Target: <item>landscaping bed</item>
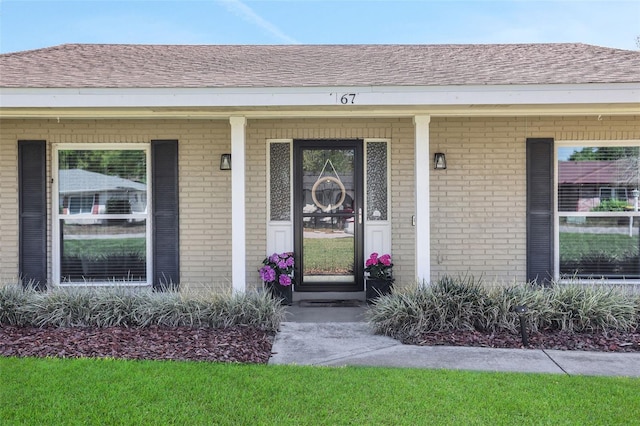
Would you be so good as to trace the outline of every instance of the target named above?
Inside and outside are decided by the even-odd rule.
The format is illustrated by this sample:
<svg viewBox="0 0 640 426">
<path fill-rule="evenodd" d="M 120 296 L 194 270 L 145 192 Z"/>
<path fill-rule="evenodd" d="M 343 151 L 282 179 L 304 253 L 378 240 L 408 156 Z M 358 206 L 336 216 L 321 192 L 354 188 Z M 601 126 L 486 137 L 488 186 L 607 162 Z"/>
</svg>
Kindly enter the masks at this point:
<svg viewBox="0 0 640 426">
<path fill-rule="evenodd" d="M 246 363 L 266 363 L 269 358 L 275 333 L 286 312 L 279 302 L 265 293 L 214 294 L 194 296 L 172 292 L 152 292 L 121 287 L 97 288 L 60 288 L 45 293 L 15 285 L 0 286 L 0 356 L 77 358 L 81 357 L 162 360 L 189 360 Z"/>
<path fill-rule="evenodd" d="M 528 349 L 570 350 L 612 352 L 640 352 L 640 330 L 633 333 L 612 332 L 604 333 L 591 332 L 587 333 L 578 333 L 555 330 L 548 330 L 528 334 Z M 402 339 L 402 343 L 424 346 L 458 346 L 504 348 L 525 348 L 520 335 L 505 331 L 489 333 L 484 333 L 477 331 L 456 331 L 447 331 L 428 332 Z"/>
<path fill-rule="evenodd" d="M 274 333 L 254 327 L 241 326 L 219 329 L 187 327 L 172 327 L 152 326 L 140 328 L 112 327 L 101 328 L 93 327 L 23 327 L 4 325 L 0 327 L 0 356 L 77 358 L 82 357 L 160 360 L 187 360 L 266 364 L 271 353 Z"/>
<path fill-rule="evenodd" d="M 266 364 L 271 354 L 274 333 L 254 327 L 242 326 L 220 329 L 205 328 L 152 326 L 141 328 L 111 327 L 104 328 L 80 327 L 22 327 L 5 325 L 0 327 L 0 356 L 77 358 L 82 357 L 159 360 L 184 360 Z M 528 349 L 574 350 L 612 352 L 640 352 L 640 330 L 630 333 L 615 332 L 603 333 L 575 333 L 556 330 L 530 333 Z M 520 335 L 504 331 L 489 333 L 453 330 L 426 333 L 401 339 L 404 344 L 428 346 L 458 346 L 504 348 L 524 348 Z"/>
<path fill-rule="evenodd" d="M 470 276 L 444 277 L 431 285 L 398 290 L 394 294 L 380 297 L 372 306 L 367 316 L 376 333 L 390 336 L 406 344 L 464 346 L 504 348 L 524 348 L 520 330 L 521 320 L 525 321 L 528 338 L 528 348 L 543 349 L 620 352 L 640 352 L 640 294 L 631 287 L 620 287 L 601 285 L 557 284 L 547 287 L 526 284 L 506 286 L 492 286 Z"/>
</svg>

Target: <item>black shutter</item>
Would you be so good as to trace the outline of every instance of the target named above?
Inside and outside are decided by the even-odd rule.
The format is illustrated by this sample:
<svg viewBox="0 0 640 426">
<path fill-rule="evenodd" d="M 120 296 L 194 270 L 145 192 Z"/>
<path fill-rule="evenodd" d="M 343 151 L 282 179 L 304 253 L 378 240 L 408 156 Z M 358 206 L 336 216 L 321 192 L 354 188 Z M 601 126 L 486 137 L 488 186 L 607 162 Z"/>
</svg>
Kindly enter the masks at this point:
<svg viewBox="0 0 640 426">
<path fill-rule="evenodd" d="M 553 189 L 554 157 L 553 150 L 555 141 L 551 138 L 543 138 L 537 139 L 531 138 L 527 140 L 526 151 L 527 159 L 526 163 L 527 171 L 527 279 L 531 282 L 535 281 L 539 284 L 550 285 L 554 272 L 554 238 L 553 219 L 554 193 Z"/>
<path fill-rule="evenodd" d="M 178 183 L 178 140 L 156 140 L 151 142 L 152 174 L 153 252 L 153 287 L 155 291 L 177 290 L 179 283 L 179 246 Z"/>
<path fill-rule="evenodd" d="M 47 281 L 47 221 L 46 180 L 46 141 L 18 141 L 18 182 L 19 204 L 19 274 L 24 286 L 30 285 L 40 290 L 45 290 Z"/>
</svg>

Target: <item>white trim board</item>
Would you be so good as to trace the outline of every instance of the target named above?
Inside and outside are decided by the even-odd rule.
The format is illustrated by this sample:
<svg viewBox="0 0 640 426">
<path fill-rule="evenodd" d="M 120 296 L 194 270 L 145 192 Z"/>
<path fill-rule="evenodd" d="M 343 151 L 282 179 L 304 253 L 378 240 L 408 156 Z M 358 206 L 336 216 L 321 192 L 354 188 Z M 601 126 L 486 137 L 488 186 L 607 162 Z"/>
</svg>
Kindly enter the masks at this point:
<svg viewBox="0 0 640 426">
<path fill-rule="evenodd" d="M 233 88 L 0 88 L 0 108 L 95 108 L 194 107 L 280 107 L 303 106 L 336 106 L 346 110 L 360 106 L 453 106 L 468 105 L 487 106 L 510 105 L 577 104 L 637 104 L 640 100 L 640 83 L 621 83 L 595 84 L 460 86 L 385 86 L 377 87 Z"/>
</svg>

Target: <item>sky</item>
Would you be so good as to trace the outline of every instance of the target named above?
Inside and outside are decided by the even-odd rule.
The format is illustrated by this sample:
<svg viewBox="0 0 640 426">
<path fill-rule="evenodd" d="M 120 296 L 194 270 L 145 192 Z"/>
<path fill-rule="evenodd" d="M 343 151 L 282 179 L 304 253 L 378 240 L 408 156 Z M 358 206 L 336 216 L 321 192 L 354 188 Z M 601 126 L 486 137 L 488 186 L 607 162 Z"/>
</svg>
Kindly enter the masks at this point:
<svg viewBox="0 0 640 426">
<path fill-rule="evenodd" d="M 530 43 L 577 42 L 631 50 L 639 50 L 637 39 L 640 35 L 640 0 L 611 1 L 581 0 L 512 0 L 508 1 L 462 0 L 435 1 L 431 0 L 186 0 L 175 1 L 139 0 L 128 1 L 86 0 L 78 1 L 34 0 L 0 0 L 0 53 L 34 49 L 69 43 L 202 44 L 433 44 L 456 43 Z"/>
</svg>

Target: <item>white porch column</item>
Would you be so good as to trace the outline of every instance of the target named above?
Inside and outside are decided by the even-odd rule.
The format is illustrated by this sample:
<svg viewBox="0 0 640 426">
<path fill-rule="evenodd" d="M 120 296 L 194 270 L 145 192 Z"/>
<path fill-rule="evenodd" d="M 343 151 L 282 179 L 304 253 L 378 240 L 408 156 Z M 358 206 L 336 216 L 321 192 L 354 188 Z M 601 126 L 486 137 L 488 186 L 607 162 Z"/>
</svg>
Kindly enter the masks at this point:
<svg viewBox="0 0 640 426">
<path fill-rule="evenodd" d="M 431 161 L 429 153 L 429 131 L 430 115 L 418 115 L 413 118 L 415 129 L 415 198 L 416 202 L 415 221 L 416 249 L 416 278 L 420 284 L 430 282 L 430 177 Z"/>
<path fill-rule="evenodd" d="M 232 287 L 234 292 L 244 292 L 246 288 L 246 231 L 245 208 L 245 134 L 246 118 L 242 116 L 231 116 L 229 120 L 231 128 L 231 152 L 232 162 L 231 179 L 232 201 L 231 205 L 232 227 Z"/>
</svg>

